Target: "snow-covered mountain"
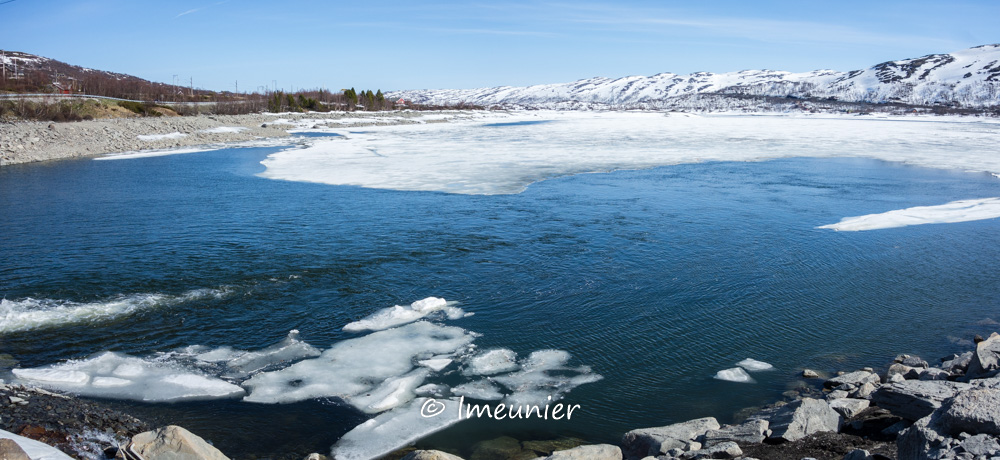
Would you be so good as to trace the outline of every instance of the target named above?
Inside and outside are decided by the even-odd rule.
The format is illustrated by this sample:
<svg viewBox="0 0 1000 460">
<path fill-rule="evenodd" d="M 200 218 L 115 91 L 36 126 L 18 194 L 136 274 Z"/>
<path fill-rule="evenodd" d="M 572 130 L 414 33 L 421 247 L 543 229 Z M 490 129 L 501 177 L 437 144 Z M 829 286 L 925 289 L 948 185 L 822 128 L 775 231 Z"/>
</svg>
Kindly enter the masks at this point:
<svg viewBox="0 0 1000 460">
<path fill-rule="evenodd" d="M 503 87 L 457 90 L 410 90 L 389 92 L 386 96 L 404 99 L 423 104 L 444 105 L 469 104 L 483 106 L 502 106 L 536 108 L 666 108 L 676 106 L 679 99 L 690 102 L 692 96 L 701 95 L 761 96 L 827 99 L 848 102 L 884 103 L 893 102 L 917 105 L 939 105 L 970 108 L 988 108 L 1000 106 L 1000 44 L 980 46 L 948 54 L 935 54 L 917 58 L 886 62 L 861 70 L 846 72 L 823 70 L 801 73 L 765 70 L 750 70 L 718 74 L 703 72 L 686 75 L 663 73 L 648 77 L 634 76 L 615 79 L 599 77 L 569 83 L 540 85 L 525 87 Z"/>
</svg>

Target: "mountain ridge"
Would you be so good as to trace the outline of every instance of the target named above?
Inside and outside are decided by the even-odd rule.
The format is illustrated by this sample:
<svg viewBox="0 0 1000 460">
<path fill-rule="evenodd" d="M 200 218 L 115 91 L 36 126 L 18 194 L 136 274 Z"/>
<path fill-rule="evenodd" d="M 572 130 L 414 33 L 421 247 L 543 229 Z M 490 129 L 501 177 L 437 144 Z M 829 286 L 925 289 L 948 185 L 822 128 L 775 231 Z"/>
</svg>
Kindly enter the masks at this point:
<svg viewBox="0 0 1000 460">
<path fill-rule="evenodd" d="M 752 96 L 809 99 L 880 104 L 887 103 L 984 109 L 1000 106 L 1000 44 L 989 44 L 945 54 L 931 54 L 919 57 L 878 63 L 865 69 L 849 71 L 819 70 L 798 73 L 770 70 L 747 70 L 724 73 L 698 72 L 687 75 L 661 73 L 651 76 L 632 76 L 617 78 L 597 77 L 566 83 L 536 85 L 523 87 L 503 86 L 489 88 L 391 91 L 386 96 L 409 100 L 419 104 L 461 104 L 523 108 L 672 108 L 679 101 L 697 95 Z"/>
</svg>

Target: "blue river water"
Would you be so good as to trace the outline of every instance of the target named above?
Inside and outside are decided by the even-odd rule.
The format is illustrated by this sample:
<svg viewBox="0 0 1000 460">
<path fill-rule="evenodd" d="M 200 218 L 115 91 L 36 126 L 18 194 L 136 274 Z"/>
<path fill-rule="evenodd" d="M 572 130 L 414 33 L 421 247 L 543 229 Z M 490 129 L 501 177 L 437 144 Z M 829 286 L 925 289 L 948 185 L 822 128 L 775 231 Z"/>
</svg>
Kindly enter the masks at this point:
<svg viewBox="0 0 1000 460">
<path fill-rule="evenodd" d="M 886 364 L 896 353 L 909 352 L 931 359 L 964 348 L 960 341 L 996 328 L 1000 220 L 991 220 L 858 232 L 837 232 L 815 228 L 846 217 L 972 198 L 1000 196 L 1000 181 L 988 175 L 920 168 L 864 159 L 789 159 L 750 163 L 703 163 L 549 179 L 515 195 L 478 196 L 380 190 L 271 180 L 258 177 L 261 159 L 278 149 L 269 146 L 116 161 L 71 160 L 0 168 L 0 297 L 96 303 L 141 294 L 179 295 L 203 288 L 227 293 L 102 319 L 57 324 L 0 334 L 0 352 L 12 354 L 21 367 L 42 366 L 107 350 L 141 356 L 195 344 L 253 349 L 275 344 L 296 328 L 306 342 L 323 349 L 352 336 L 340 328 L 381 308 L 434 296 L 456 301 L 475 316 L 446 322 L 482 334 L 475 342 L 482 348 L 505 347 L 524 355 L 547 347 L 565 350 L 604 379 L 572 389 L 565 400 L 581 406 L 571 421 L 478 421 L 461 424 L 421 441 L 423 446 L 467 448 L 475 440 L 510 435 L 520 439 L 571 436 L 615 443 L 626 430 L 712 415 L 729 422 L 738 410 L 779 399 L 804 367 L 830 372 Z M 126 410 L 154 421 L 186 426 L 233 456 L 326 453 L 339 437 L 369 417 L 333 399 L 274 405 L 227 400 L 162 404 L 116 401 Z M 713 375 L 747 357 L 767 362 L 777 370 L 753 374 L 756 384 L 715 380 Z"/>
</svg>

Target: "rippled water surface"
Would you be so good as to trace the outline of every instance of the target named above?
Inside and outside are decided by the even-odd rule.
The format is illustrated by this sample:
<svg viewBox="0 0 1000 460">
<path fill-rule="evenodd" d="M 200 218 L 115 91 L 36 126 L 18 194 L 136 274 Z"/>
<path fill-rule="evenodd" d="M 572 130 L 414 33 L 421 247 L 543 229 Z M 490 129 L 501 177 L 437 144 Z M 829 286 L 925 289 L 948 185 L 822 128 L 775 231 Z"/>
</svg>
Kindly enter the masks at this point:
<svg viewBox="0 0 1000 460">
<path fill-rule="evenodd" d="M 561 348 L 605 378 L 570 391 L 565 400 L 582 406 L 571 421 L 524 423 L 504 421 L 462 423 L 424 441 L 428 445 L 446 445 L 461 437 L 576 435 L 595 441 L 616 441 L 626 430 L 711 415 L 728 421 L 737 410 L 779 398 L 804 366 L 828 371 L 883 365 L 897 352 L 913 352 L 932 359 L 961 347 L 951 340 L 989 331 L 996 320 L 1000 221 L 992 220 L 843 233 L 815 228 L 846 217 L 971 198 L 1000 196 L 1000 181 L 990 176 L 919 168 L 865 159 L 789 159 L 749 163 L 708 163 L 566 177 L 538 182 L 516 195 L 477 196 L 379 190 L 270 180 L 258 177 L 261 160 L 276 148 L 246 148 L 122 161 L 78 160 L 0 168 L 0 296 L 25 308 L 63 306 L 139 302 L 139 307 L 52 320 L 0 334 L 0 351 L 11 354 L 23 368 L 44 365 L 108 350 L 141 356 L 195 344 L 251 349 L 272 345 L 297 328 L 303 340 L 321 349 L 355 335 L 340 328 L 381 308 L 434 296 L 456 301 L 475 316 L 444 322 L 483 334 L 475 340 L 480 348 L 507 347 L 523 355 L 538 349 Z M 187 426 L 230 454 L 327 451 L 332 443 L 368 416 L 331 399 L 274 405 L 227 401 L 163 404 L 119 403 L 146 418 Z M 741 384 L 711 378 L 746 357 L 770 362 L 777 370 L 753 375 L 757 383 Z"/>
</svg>

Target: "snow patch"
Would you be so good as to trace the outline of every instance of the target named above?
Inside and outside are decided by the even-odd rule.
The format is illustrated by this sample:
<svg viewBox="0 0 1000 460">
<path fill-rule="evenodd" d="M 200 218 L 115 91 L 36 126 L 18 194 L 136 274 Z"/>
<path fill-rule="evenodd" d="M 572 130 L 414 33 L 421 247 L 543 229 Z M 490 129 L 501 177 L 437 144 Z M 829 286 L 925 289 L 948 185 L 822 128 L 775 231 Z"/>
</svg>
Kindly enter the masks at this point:
<svg viewBox="0 0 1000 460">
<path fill-rule="evenodd" d="M 138 135 L 137 138 L 144 141 L 152 141 L 172 139 L 177 139 L 182 138 L 188 135 L 183 133 L 177 132 L 173 132 L 165 134 L 145 135 Z"/>
</svg>

